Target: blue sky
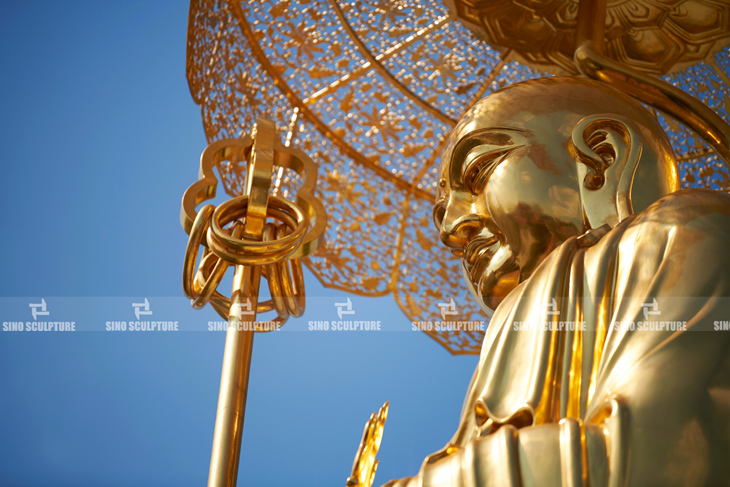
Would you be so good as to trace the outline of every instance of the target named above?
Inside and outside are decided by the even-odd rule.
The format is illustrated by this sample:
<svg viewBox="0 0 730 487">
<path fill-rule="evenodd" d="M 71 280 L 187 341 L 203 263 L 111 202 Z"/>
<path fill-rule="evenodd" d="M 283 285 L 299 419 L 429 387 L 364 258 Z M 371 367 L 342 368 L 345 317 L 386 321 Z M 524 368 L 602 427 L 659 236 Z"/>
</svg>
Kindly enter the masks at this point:
<svg viewBox="0 0 730 487">
<path fill-rule="evenodd" d="M 28 0 L 23 2 L 2 1 L 0 24 L 0 100 L 0 138 L 5 175 L 2 179 L 4 273 L 0 285 L 0 321 L 33 321 L 28 304 L 46 300 L 49 320 L 75 321 L 77 332 L 0 332 L 0 486 L 182 486 L 206 484 L 225 333 L 205 331 L 207 322 L 219 319 L 210 308 L 194 311 L 182 296 L 181 268 L 187 238 L 178 221 L 181 194 L 197 176 L 199 154 L 206 146 L 199 109 L 192 101 L 185 77 L 185 42 L 188 2 L 118 0 L 114 2 Z M 416 473 L 424 456 L 442 447 L 452 434 L 477 357 L 454 357 L 425 335 L 410 331 L 410 324 L 391 298 L 351 298 L 359 320 L 380 320 L 390 332 L 306 332 L 308 320 L 335 320 L 334 303 L 347 299 L 347 294 L 323 288 L 307 273 L 308 309 L 304 317 L 287 323 L 285 331 L 256 336 L 239 477 L 239 486 L 343 486 L 367 417 L 386 400 L 391 401 L 375 484 Z M 105 332 L 106 320 L 134 320 L 133 304 L 148 299 L 155 318 L 178 321 L 181 331 L 174 333 Z"/>
</svg>

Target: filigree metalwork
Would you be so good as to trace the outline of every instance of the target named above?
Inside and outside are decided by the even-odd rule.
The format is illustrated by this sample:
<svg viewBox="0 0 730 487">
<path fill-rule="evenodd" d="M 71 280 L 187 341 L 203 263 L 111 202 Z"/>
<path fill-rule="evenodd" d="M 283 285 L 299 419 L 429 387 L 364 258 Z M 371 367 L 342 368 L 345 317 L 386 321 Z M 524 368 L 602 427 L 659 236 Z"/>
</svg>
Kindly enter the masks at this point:
<svg viewBox="0 0 730 487">
<path fill-rule="evenodd" d="M 476 100 L 512 83 L 543 76 L 547 73 L 519 62 L 513 50 L 498 51 L 472 33 L 441 2 L 384 0 L 264 0 L 258 1 L 192 0 L 189 17 L 187 74 L 193 99 L 201 106 L 204 129 L 209 142 L 242 136 L 260 115 L 268 117 L 285 136 L 284 143 L 305 151 L 320 168 L 316 192 L 330 216 L 325 245 L 304 261 L 324 285 L 367 296 L 393 295 L 411 321 L 442 321 L 438 304 L 454 299 L 459 321 L 483 321 L 487 319 L 469 297 L 456 258 L 439 248 L 438 235 L 432 230 L 431 211 L 436 195 L 436 173 L 443 142 L 452 125 Z M 683 186 L 730 189 L 728 171 L 697 137 L 672 119 L 659 115 L 678 153 Z M 704 62 L 665 78 L 671 83 L 700 98 L 727 120 L 730 64 L 730 49 L 726 48 Z M 484 333 L 478 332 L 426 332 L 452 353 L 478 354 Z M 242 195 L 243 176 L 238 165 L 219 165 L 219 176 L 228 195 Z M 277 189 L 285 197 L 294 194 L 302 181 L 294 172 L 275 169 Z"/>
</svg>

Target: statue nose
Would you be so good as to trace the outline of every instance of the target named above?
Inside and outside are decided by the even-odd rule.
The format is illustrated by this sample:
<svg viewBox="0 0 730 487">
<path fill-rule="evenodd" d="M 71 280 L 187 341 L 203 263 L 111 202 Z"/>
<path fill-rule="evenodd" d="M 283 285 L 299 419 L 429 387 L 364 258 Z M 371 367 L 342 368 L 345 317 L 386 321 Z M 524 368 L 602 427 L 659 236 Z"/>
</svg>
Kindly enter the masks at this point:
<svg viewBox="0 0 730 487">
<path fill-rule="evenodd" d="M 463 250 L 466 245 L 472 238 L 480 233 L 485 227 L 485 216 L 481 215 L 475 211 L 473 207 L 465 202 L 461 202 L 450 200 L 443 210 L 441 214 L 439 229 L 440 235 L 440 239 L 445 246 L 451 249 L 458 250 Z"/>
<path fill-rule="evenodd" d="M 452 223 L 448 223 L 445 221 L 441 228 L 440 239 L 444 245 L 452 249 L 462 250 L 468 242 L 482 230 L 483 226 L 481 218 L 475 214 L 469 214 L 461 217 Z"/>
</svg>

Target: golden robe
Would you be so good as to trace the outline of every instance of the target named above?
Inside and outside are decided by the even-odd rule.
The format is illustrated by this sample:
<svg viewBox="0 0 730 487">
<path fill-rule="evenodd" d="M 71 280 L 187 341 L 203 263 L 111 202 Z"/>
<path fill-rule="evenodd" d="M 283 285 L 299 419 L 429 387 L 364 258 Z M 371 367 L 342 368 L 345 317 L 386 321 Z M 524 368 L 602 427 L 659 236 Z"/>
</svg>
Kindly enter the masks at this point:
<svg viewBox="0 0 730 487">
<path fill-rule="evenodd" d="M 671 486 L 730 485 L 730 299 L 730 195 L 702 190 L 686 190 L 668 196 L 609 230 L 606 226 L 562 243 L 495 311 L 484 340 L 480 359 L 468 392 L 457 432 L 445 449 L 427 458 L 417 476 L 387 485 L 430 486 Z"/>
</svg>

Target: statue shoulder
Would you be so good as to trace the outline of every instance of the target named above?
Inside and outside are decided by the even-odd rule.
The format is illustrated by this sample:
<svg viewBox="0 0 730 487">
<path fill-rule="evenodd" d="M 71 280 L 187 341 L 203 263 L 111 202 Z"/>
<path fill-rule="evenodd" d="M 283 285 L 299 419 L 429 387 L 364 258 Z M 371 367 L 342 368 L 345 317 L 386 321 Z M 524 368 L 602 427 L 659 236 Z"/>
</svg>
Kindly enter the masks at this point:
<svg viewBox="0 0 730 487">
<path fill-rule="evenodd" d="M 724 218 L 730 216 L 730 194 L 724 192 L 704 189 L 684 189 L 668 195 L 660 199 L 636 216 L 635 223 L 657 222 L 661 221 L 681 225 L 689 225 L 713 218 Z"/>
<path fill-rule="evenodd" d="M 618 244 L 632 241 L 636 247 L 634 251 L 638 252 L 640 247 L 649 246 L 653 247 L 663 242 L 676 248 L 703 239 L 707 239 L 730 243 L 730 194 L 718 191 L 702 189 L 685 189 L 668 195 L 655 202 L 643 211 L 633 215 L 620 223 L 617 227 L 609 231 L 602 241 L 613 240 Z"/>
<path fill-rule="evenodd" d="M 615 257 L 616 278 L 625 285 L 635 288 L 646 279 L 646 286 L 662 283 L 662 292 L 685 296 L 713 295 L 717 292 L 727 296 L 730 291 L 730 276 L 725 272 L 730 266 L 730 195 L 717 191 L 697 189 L 687 189 L 670 194 L 651 205 L 645 210 L 628 218 L 606 234 L 596 246 L 586 253 L 586 262 L 611 261 Z M 643 291 L 633 289 L 636 295 L 646 292 L 659 292 L 648 287 Z"/>
</svg>

